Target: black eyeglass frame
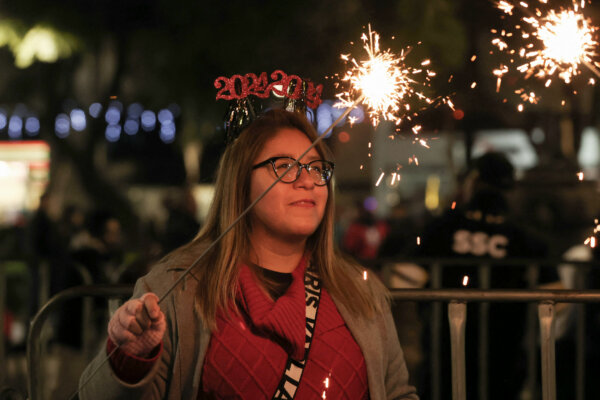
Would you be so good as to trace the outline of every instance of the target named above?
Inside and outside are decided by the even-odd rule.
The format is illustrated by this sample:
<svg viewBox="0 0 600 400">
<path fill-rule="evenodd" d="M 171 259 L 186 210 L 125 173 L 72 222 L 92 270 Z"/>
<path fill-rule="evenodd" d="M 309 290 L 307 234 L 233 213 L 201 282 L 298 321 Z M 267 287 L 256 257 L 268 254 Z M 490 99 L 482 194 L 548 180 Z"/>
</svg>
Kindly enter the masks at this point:
<svg viewBox="0 0 600 400">
<path fill-rule="evenodd" d="M 296 181 L 300 176 L 303 168 L 310 174 L 312 168 L 311 164 L 317 162 L 325 163 L 330 166 L 330 173 L 327 175 L 325 183 L 321 184 L 314 182 L 315 186 L 324 186 L 328 184 L 332 177 L 335 165 L 333 162 L 325 160 L 314 160 L 309 162 L 305 164 L 301 163 L 297 160 L 292 157 L 281 156 L 273 157 L 260 162 L 252 167 L 253 170 L 262 167 L 266 165 L 271 164 L 273 170 L 276 176 L 279 177 L 281 182 L 286 183 L 292 183 Z M 280 159 L 289 159 L 295 161 L 287 168 L 289 169 L 284 172 L 283 176 L 279 176 L 276 169 L 275 162 Z M 282 179 L 287 173 L 294 165 L 299 165 L 298 170 L 295 178 L 291 181 L 287 182 Z"/>
</svg>

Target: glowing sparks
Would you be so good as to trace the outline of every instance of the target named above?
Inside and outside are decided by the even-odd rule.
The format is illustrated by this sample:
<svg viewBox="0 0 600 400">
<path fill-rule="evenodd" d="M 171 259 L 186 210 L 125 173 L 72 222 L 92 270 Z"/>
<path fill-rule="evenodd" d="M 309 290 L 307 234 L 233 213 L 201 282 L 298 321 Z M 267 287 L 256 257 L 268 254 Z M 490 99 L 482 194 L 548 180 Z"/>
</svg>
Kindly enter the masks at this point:
<svg viewBox="0 0 600 400">
<path fill-rule="evenodd" d="M 545 0 L 538 0 L 544 7 L 532 9 L 527 2 L 514 3 L 507 0 L 496 2 L 496 7 L 508 15 L 512 15 L 516 7 L 520 7 L 524 15 L 515 27 L 518 34 L 512 32 L 492 30 L 498 36 L 492 39 L 492 44 L 501 52 L 510 55 L 510 67 L 502 64 L 492 72 L 497 78 L 497 90 L 499 90 L 502 78 L 513 69 L 524 75 L 525 79 L 534 77 L 544 81 L 545 88 L 551 85 L 553 77 L 557 77 L 566 83 L 570 83 L 575 77 L 581 74 L 582 64 L 599 77 L 600 73 L 596 68 L 593 59 L 596 54 L 595 50 L 598 43 L 595 39 L 595 33 L 598 27 L 593 26 L 590 19 L 585 17 L 582 12 L 586 2 L 574 3 L 571 8 L 549 9 Z M 517 44 L 512 39 L 524 40 Z M 592 84 L 596 82 L 592 78 L 588 83 Z"/>
<path fill-rule="evenodd" d="M 584 244 L 589 246 L 590 248 L 594 248 L 597 246 L 598 242 L 598 238 L 600 231 L 600 227 L 599 220 L 595 219 L 594 223 L 595 225 L 592 235 L 587 238 L 584 242 Z"/>
<path fill-rule="evenodd" d="M 469 280 L 469 276 L 467 275 L 466 274 L 463 278 L 462 284 L 465 288 L 468 284 Z"/>
<path fill-rule="evenodd" d="M 579 181 L 583 181 L 584 179 L 584 173 L 582 172 L 578 172 L 577 175 Z"/>
<path fill-rule="evenodd" d="M 363 272 L 363 280 L 364 280 L 366 281 L 368 277 L 367 275 L 367 271 L 365 269 Z M 327 381 L 328 383 L 328 380 Z"/>
<path fill-rule="evenodd" d="M 421 240 L 420 236 L 417 236 L 416 241 L 417 245 L 420 245 L 421 244 Z"/>
<path fill-rule="evenodd" d="M 379 41 L 380 37 L 369 25 L 368 34 L 362 33 L 363 47 L 367 54 L 367 58 L 359 61 L 348 55 L 342 55 L 342 59 L 350 64 L 351 68 L 347 71 L 341 80 L 349 84 L 349 90 L 336 95 L 341 101 L 339 107 L 354 107 L 358 97 L 366 107 L 371 121 L 374 126 L 378 125 L 381 119 L 393 122 L 399 126 L 405 117 L 409 120 L 415 115 L 414 107 L 409 102 L 423 102 L 428 107 L 436 102 L 424 94 L 422 89 L 429 86 L 429 80 L 437 74 L 429 68 L 431 63 L 429 59 L 423 60 L 416 69 L 406 63 L 406 57 L 410 50 L 409 48 L 403 49 L 399 55 L 394 54 L 391 50 L 381 50 Z M 417 76 L 423 77 L 422 82 L 416 80 Z"/>
<path fill-rule="evenodd" d="M 386 173 L 382 172 L 377 181 L 375 185 L 375 186 L 379 186 L 379 185 L 385 174 Z"/>
<path fill-rule="evenodd" d="M 454 210 L 456 207 L 456 201 L 453 201 L 451 205 L 451 209 Z"/>
</svg>

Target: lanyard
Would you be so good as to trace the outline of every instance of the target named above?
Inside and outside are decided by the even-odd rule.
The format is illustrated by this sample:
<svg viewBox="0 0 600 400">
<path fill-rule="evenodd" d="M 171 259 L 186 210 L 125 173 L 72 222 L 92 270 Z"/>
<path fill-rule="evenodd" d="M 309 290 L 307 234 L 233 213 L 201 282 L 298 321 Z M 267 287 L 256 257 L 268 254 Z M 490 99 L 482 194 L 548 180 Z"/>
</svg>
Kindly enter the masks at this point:
<svg viewBox="0 0 600 400">
<path fill-rule="evenodd" d="M 320 300 L 321 288 L 321 283 L 319 278 L 308 266 L 305 271 L 304 279 L 306 311 L 306 326 L 305 351 L 303 360 L 298 360 L 288 357 L 283 375 L 278 385 L 273 398 L 275 400 L 293 399 L 299 386 L 307 359 L 315 329 L 318 308 Z"/>
</svg>

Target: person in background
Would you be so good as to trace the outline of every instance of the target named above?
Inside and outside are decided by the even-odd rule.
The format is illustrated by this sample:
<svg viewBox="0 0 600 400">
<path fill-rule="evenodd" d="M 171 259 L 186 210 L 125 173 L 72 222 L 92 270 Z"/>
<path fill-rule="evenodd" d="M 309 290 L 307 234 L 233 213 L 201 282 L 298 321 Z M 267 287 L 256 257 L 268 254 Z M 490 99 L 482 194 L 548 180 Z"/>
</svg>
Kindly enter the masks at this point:
<svg viewBox="0 0 600 400">
<path fill-rule="evenodd" d="M 464 203 L 446 211 L 443 215 L 426 226 L 419 245 L 415 249 L 414 254 L 421 257 L 464 258 L 476 260 L 508 260 L 512 258 L 547 258 L 548 245 L 530 229 L 521 225 L 512 219 L 507 194 L 515 186 L 514 168 L 506 156 L 497 152 L 489 152 L 474 160 L 473 167 L 467 174 L 463 184 L 461 197 Z M 490 399 L 518 399 L 523 388 L 526 370 L 524 345 L 527 306 L 523 303 L 491 303 L 489 308 L 488 329 L 488 344 L 488 394 Z M 464 288 L 464 276 L 468 277 L 467 288 L 520 289 L 531 287 L 525 266 L 518 267 L 495 264 L 491 269 L 489 278 L 483 277 L 481 269 L 473 265 L 453 265 L 443 270 L 442 288 Z M 469 304 L 467 323 L 467 392 L 469 398 L 479 398 L 478 383 L 482 378 L 478 367 L 479 315 L 479 304 Z M 537 284 L 546 288 L 561 288 L 557 271 L 550 268 L 540 268 Z M 444 370 L 450 370 L 449 350 L 447 346 L 442 356 Z M 444 388 L 443 393 L 452 393 L 448 373 Z M 443 343 L 449 343 L 448 331 L 444 329 Z M 447 315 L 442 319 L 447 322 Z"/>
<path fill-rule="evenodd" d="M 362 202 L 357 202 L 356 207 L 358 212 L 358 216 L 348 227 L 344 235 L 342 243 L 342 250 L 362 261 L 373 260 L 377 258 L 380 247 L 389 232 L 389 226 L 386 221 L 378 220 L 375 216 L 372 211 L 368 210 Z"/>
<path fill-rule="evenodd" d="M 328 148 L 321 142 L 299 159 L 316 137 L 315 130 L 302 114 L 272 109 L 258 117 L 227 148 L 220 162 L 214 199 L 205 225 L 194 240 L 168 255 L 136 284 L 133 298 L 118 309 L 109 322 L 107 343 L 80 378 L 80 399 L 166 399 L 237 398 L 256 399 L 287 398 L 417 399 L 415 388 L 408 385 L 408 373 L 390 312 L 386 289 L 377 279 L 365 277 L 363 268 L 340 254 L 334 247 L 333 235 L 334 195 L 330 181 L 334 168 Z M 283 178 L 207 255 L 162 302 L 158 301 L 212 241 L 278 178 Z"/>
</svg>

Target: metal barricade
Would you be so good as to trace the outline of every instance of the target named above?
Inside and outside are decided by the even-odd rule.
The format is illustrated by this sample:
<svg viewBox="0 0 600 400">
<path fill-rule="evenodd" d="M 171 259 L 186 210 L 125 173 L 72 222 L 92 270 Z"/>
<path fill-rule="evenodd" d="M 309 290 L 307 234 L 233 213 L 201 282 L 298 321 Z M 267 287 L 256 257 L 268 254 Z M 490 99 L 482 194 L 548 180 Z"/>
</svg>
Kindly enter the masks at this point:
<svg viewBox="0 0 600 400">
<path fill-rule="evenodd" d="M 453 400 L 465 400 L 466 396 L 464 388 L 466 382 L 464 359 L 464 326 L 467 316 L 465 303 L 472 302 L 528 302 L 538 303 L 538 315 L 540 326 L 540 332 L 542 367 L 542 399 L 547 400 L 556 400 L 556 383 L 554 350 L 555 346 L 554 325 L 554 303 L 591 303 L 600 302 L 600 291 L 558 290 L 492 290 L 470 289 L 397 289 L 392 291 L 392 297 L 397 300 L 425 302 L 449 302 L 449 322 L 451 331 L 453 391 Z"/>
<path fill-rule="evenodd" d="M 429 287 L 435 291 L 441 289 L 445 270 L 455 267 L 468 267 L 479 276 L 479 285 L 477 289 L 464 289 L 468 291 L 477 290 L 486 290 L 492 287 L 491 272 L 498 267 L 520 268 L 523 273 L 526 287 L 529 291 L 536 289 L 541 268 L 556 268 L 562 264 L 570 264 L 576 268 L 577 274 L 575 289 L 581 290 L 585 287 L 583 283 L 587 272 L 594 266 L 600 267 L 600 261 L 576 261 L 560 259 L 533 259 L 527 258 L 495 259 L 422 257 L 421 258 L 379 259 L 368 264 L 387 266 L 401 264 L 413 264 L 429 268 Z M 442 363 L 441 363 L 443 311 L 441 303 L 435 300 L 427 300 L 431 302 L 429 323 L 431 328 L 429 345 L 430 359 L 430 382 L 427 382 L 432 400 L 442 399 Z M 524 338 L 526 346 L 526 379 L 524 383 L 526 389 L 534 398 L 540 389 L 537 384 L 540 363 L 537 334 L 539 317 L 539 311 L 534 300 L 528 307 Z M 478 399 L 484 400 L 488 399 L 488 388 L 489 346 L 494 344 L 489 342 L 489 300 L 477 300 L 480 304 L 478 312 L 478 330 L 479 340 L 477 354 L 478 362 L 476 367 L 479 372 L 478 387 Z M 583 400 L 585 391 L 585 304 L 576 304 L 574 308 L 575 326 L 575 374 L 576 378 L 574 400 Z M 448 298 L 447 302 L 461 300 Z M 400 289 L 393 292 L 402 292 L 407 289 Z M 425 301 L 411 298 L 409 301 Z M 517 289 L 516 292 L 521 292 L 526 289 Z"/>
<path fill-rule="evenodd" d="M 124 298 L 131 296 L 134 287 L 130 285 L 88 285 L 86 286 L 79 286 L 70 288 L 60 292 L 54 296 L 40 309 L 32 320 L 31 323 L 27 340 L 27 352 L 28 382 L 29 398 L 32 400 L 37 400 L 41 398 L 41 392 L 40 387 L 41 383 L 40 372 L 40 336 L 42 329 L 44 323 L 50 314 L 60 308 L 66 300 L 84 297 L 90 297 L 113 298 L 117 297 Z"/>
</svg>

